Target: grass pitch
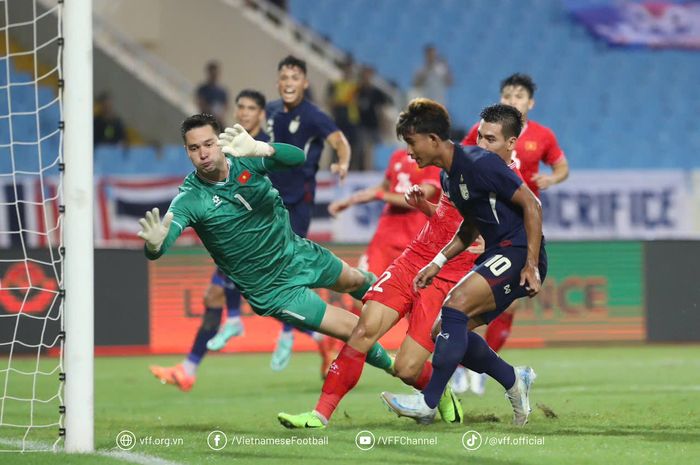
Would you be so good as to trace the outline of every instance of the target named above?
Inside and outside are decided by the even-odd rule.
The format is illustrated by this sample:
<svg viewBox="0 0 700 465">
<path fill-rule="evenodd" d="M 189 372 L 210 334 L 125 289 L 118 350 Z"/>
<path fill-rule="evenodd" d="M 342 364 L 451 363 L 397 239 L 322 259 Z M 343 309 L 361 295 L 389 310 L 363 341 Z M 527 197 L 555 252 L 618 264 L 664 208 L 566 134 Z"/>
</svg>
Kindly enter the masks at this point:
<svg viewBox="0 0 700 465">
<path fill-rule="evenodd" d="M 274 374 L 269 368 L 269 354 L 210 356 L 203 362 L 195 388 L 188 394 L 158 383 L 148 371 L 148 364 L 174 364 L 180 357 L 97 358 L 95 365 L 95 443 L 99 453 L 81 456 L 40 452 L 0 454 L 1 464 L 231 464 L 398 464 L 463 463 L 504 464 L 651 464 L 700 463 L 700 346 L 640 346 L 595 348 L 557 348 L 503 351 L 502 356 L 514 364 L 530 364 L 539 375 L 530 396 L 534 411 L 524 429 L 510 425 L 511 411 L 500 386 L 490 379 L 485 396 L 462 395 L 466 421 L 463 425 L 436 424 L 424 427 L 390 413 L 378 398 L 381 390 L 410 391 L 401 382 L 367 365 L 358 386 L 343 400 L 328 429 L 319 431 L 293 431 L 282 428 L 275 418 L 279 411 L 297 413 L 313 409 L 321 388 L 317 354 L 296 354 L 286 371 Z M 27 422 L 29 418 L 25 403 L 7 401 L 2 423 Z M 0 428 L 0 449 L 18 448 L 25 433 L 4 426 Z M 55 429 L 30 431 L 28 449 L 44 446 L 55 439 Z M 116 448 L 116 436 L 125 429 L 134 433 L 137 442 L 128 453 Z M 227 434 L 228 444 L 216 452 L 207 445 L 207 438 L 214 429 Z M 461 437 L 471 429 L 481 434 L 481 446 L 472 452 L 463 446 Z M 370 431 L 376 440 L 371 450 L 361 451 L 355 443 L 359 432 Z M 57 415 L 37 408 L 34 413 L 35 423 L 54 421 Z M 10 378 L 9 389 L 26 390 L 31 398 L 32 383 Z M 13 359 L 12 368 L 34 369 L 34 360 Z"/>
</svg>

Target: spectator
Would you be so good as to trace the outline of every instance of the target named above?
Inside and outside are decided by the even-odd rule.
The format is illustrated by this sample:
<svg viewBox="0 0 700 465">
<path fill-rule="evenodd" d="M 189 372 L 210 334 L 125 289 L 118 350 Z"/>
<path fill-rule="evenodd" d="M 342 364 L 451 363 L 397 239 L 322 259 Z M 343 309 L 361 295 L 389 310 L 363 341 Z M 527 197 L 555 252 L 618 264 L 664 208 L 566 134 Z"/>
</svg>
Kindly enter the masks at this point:
<svg viewBox="0 0 700 465">
<path fill-rule="evenodd" d="M 338 128 L 346 137 L 350 145 L 354 149 L 357 145 L 357 135 L 360 118 L 357 102 L 358 85 L 354 75 L 354 63 L 350 57 L 342 64 L 342 77 L 338 80 L 329 82 L 326 94 L 327 104 L 331 112 L 331 114 Z M 351 170 L 358 169 L 352 157 L 350 167 Z"/>
<path fill-rule="evenodd" d="M 111 144 L 123 144 L 126 139 L 125 129 L 122 120 L 114 111 L 112 99 L 111 95 L 107 92 L 103 92 L 97 96 L 93 123 L 94 145 Z"/>
<path fill-rule="evenodd" d="M 220 66 L 218 62 L 214 61 L 210 61 L 205 67 L 206 75 L 206 81 L 197 88 L 196 95 L 196 102 L 200 113 L 205 113 L 214 115 L 218 120 L 222 127 L 225 127 L 226 118 L 228 107 L 228 93 L 226 89 L 219 84 L 220 72 Z"/>
<path fill-rule="evenodd" d="M 418 92 L 419 96 L 431 99 L 446 105 L 446 95 L 447 89 L 451 86 L 453 81 L 450 69 L 447 63 L 443 58 L 439 56 L 435 47 L 429 44 L 424 48 L 425 60 L 424 67 L 417 72 L 414 78 L 414 85 Z"/>
<path fill-rule="evenodd" d="M 358 134 L 358 144 L 359 146 L 358 155 L 351 160 L 352 167 L 352 160 L 357 160 L 358 169 L 363 170 L 369 170 L 373 168 L 373 156 L 374 146 L 380 142 L 380 126 L 382 110 L 383 106 L 392 103 L 391 98 L 372 83 L 375 71 L 371 66 L 364 66 L 361 71 L 358 92 L 357 102 L 359 113 L 360 122 Z"/>
</svg>

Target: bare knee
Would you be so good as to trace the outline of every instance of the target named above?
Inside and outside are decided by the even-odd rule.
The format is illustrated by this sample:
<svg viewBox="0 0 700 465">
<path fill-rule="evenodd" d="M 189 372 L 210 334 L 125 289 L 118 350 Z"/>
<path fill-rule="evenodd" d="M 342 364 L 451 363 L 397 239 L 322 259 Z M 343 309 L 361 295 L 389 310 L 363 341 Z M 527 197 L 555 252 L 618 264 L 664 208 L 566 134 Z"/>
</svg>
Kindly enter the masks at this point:
<svg viewBox="0 0 700 465">
<path fill-rule="evenodd" d="M 405 383 L 411 385 L 418 379 L 424 364 L 413 358 L 405 357 L 401 357 L 400 352 L 395 361 L 395 376 L 401 379 Z"/>
<path fill-rule="evenodd" d="M 225 296 L 224 289 L 218 286 L 210 285 L 207 289 L 204 295 L 204 304 L 205 308 L 222 308 L 225 303 Z"/>
<path fill-rule="evenodd" d="M 355 348 L 359 350 L 368 351 L 371 346 L 379 339 L 378 329 L 371 326 L 361 319 L 360 319 L 352 331 L 348 342 Z"/>
</svg>

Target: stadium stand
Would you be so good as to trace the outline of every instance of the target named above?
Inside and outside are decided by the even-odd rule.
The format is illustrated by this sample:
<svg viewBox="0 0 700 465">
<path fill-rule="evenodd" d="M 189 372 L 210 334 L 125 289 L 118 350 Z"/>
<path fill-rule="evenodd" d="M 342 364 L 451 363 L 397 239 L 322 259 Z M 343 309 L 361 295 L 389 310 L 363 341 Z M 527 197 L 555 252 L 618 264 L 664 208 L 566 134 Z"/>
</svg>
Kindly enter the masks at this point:
<svg viewBox="0 0 700 465">
<path fill-rule="evenodd" d="M 690 91 L 700 80 L 700 67 L 697 52 L 685 51 L 613 48 L 597 41 L 568 16 L 561 2 L 549 0 L 495 0 L 487 2 L 476 0 L 357 0 L 350 2 L 339 0 L 290 0 L 290 13 L 301 22 L 326 37 L 337 46 L 353 54 L 357 61 L 372 64 L 382 76 L 398 83 L 404 91 L 410 89 L 413 72 L 421 66 L 423 45 L 433 43 L 450 64 L 455 76 L 455 85 L 450 89 L 448 106 L 456 124 L 468 126 L 474 122 L 480 108 L 495 101 L 500 79 L 514 72 L 530 73 L 539 86 L 532 118 L 552 128 L 558 136 L 573 168 L 607 169 L 640 168 L 688 168 L 700 166 L 700 159 L 695 155 L 700 149 L 700 94 Z"/>
</svg>

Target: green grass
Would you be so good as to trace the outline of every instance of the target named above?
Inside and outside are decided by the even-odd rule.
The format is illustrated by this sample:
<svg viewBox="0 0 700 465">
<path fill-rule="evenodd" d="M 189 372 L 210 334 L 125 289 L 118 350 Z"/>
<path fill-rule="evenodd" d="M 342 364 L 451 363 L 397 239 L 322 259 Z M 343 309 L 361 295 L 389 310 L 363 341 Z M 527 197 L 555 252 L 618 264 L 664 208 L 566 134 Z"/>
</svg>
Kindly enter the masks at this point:
<svg viewBox="0 0 700 465">
<path fill-rule="evenodd" d="M 377 396 L 382 390 L 406 391 L 401 383 L 368 365 L 358 386 L 344 399 L 327 431 L 292 431 L 281 428 L 275 417 L 281 411 L 297 413 L 314 407 L 321 387 L 316 354 L 295 354 L 290 367 L 280 374 L 269 371 L 269 355 L 211 356 L 204 361 L 194 391 L 186 394 L 160 384 L 147 372 L 149 363 L 170 364 L 180 360 L 175 357 L 97 358 L 96 363 L 95 436 L 97 449 L 103 452 L 115 449 L 115 435 L 126 428 L 140 437 L 182 438 L 183 444 L 169 447 L 137 444 L 132 452 L 186 464 L 272 463 L 399 464 L 460 463 L 506 464 L 697 463 L 700 459 L 700 346 L 645 346 L 617 348 L 559 348 L 503 351 L 503 357 L 515 364 L 531 364 L 539 375 L 532 392 L 532 404 L 545 404 L 557 417 L 549 419 L 540 408 L 535 408 L 529 424 L 522 429 L 509 425 L 511 411 L 500 387 L 490 379 L 485 397 L 463 396 L 467 424 L 421 426 L 389 413 Z M 327 446 L 228 446 L 221 452 L 210 451 L 206 443 L 207 434 L 214 429 L 223 430 L 231 440 L 234 435 L 259 438 L 328 437 Z M 0 454 L 1 464 L 126 464 L 122 459 L 102 455 L 76 456 L 46 453 L 16 454 Z M 355 435 L 363 429 L 377 436 L 403 436 L 426 439 L 437 437 L 438 446 L 378 445 L 364 453 L 355 446 Z M 539 445 L 483 445 L 473 453 L 462 448 L 461 435 L 468 430 L 476 430 L 485 438 L 509 438 L 514 442 L 522 436 L 545 442 Z M 8 405 L 5 422 L 26 412 Z M 13 366 L 33 367 L 33 362 L 17 360 Z"/>
</svg>

